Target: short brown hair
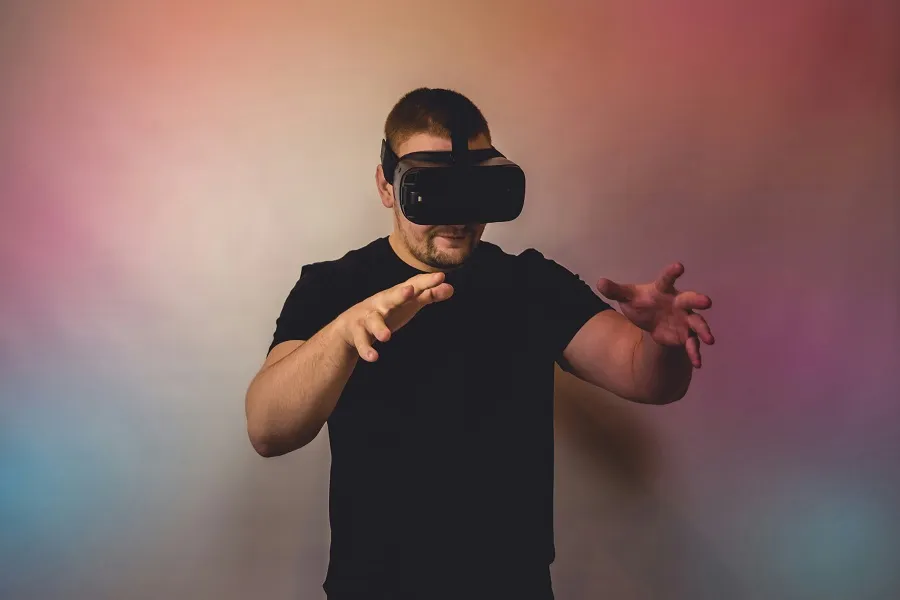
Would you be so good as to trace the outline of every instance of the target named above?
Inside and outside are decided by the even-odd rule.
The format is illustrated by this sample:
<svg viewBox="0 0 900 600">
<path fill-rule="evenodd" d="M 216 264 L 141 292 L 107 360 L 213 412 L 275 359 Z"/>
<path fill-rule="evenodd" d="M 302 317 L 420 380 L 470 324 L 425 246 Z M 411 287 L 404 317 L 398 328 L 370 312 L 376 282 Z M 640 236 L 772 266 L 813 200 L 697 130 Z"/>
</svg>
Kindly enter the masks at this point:
<svg viewBox="0 0 900 600">
<path fill-rule="evenodd" d="M 397 148 L 415 134 L 423 133 L 450 138 L 451 115 L 458 114 L 463 122 L 468 124 L 468 140 L 484 135 L 490 144 L 491 138 L 488 123 L 479 108 L 470 100 L 458 92 L 447 89 L 421 87 L 405 94 L 394 106 L 387 117 L 384 128 L 385 138 L 395 153 Z"/>
</svg>

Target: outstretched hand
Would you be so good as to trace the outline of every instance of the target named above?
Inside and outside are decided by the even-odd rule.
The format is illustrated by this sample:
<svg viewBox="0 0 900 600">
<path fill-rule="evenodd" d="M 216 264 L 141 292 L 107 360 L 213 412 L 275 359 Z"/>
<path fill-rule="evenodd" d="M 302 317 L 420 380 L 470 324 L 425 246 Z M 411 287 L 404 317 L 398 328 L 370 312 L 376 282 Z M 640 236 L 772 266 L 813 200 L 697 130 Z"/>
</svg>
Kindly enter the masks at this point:
<svg viewBox="0 0 900 600">
<path fill-rule="evenodd" d="M 711 346 L 715 340 L 705 319 L 692 311 L 707 309 L 712 305 L 711 299 L 706 295 L 691 291 L 678 291 L 675 287 L 675 281 L 685 272 L 682 263 L 674 263 L 666 268 L 654 282 L 639 284 L 620 284 L 605 278 L 598 280 L 597 289 L 606 298 L 618 303 L 623 315 L 641 329 L 650 333 L 653 340 L 664 346 L 684 346 L 693 366 L 701 368 L 700 341 Z"/>
<path fill-rule="evenodd" d="M 375 362 L 380 356 L 373 346 L 374 341 L 387 342 L 395 332 L 404 326 L 425 306 L 448 299 L 454 294 L 453 286 L 445 282 L 445 272 L 418 274 L 404 282 L 386 290 L 379 292 L 348 309 L 337 319 L 338 329 L 347 345 L 356 350 L 361 358 L 368 362 Z"/>
</svg>

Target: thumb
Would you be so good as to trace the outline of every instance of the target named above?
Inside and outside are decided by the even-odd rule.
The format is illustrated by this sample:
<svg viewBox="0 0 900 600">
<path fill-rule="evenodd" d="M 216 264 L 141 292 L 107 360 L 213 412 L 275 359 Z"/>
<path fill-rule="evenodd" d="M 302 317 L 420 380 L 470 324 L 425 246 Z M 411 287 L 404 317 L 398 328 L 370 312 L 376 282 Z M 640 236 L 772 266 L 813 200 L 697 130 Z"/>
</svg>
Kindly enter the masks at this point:
<svg viewBox="0 0 900 600">
<path fill-rule="evenodd" d="M 619 302 L 629 302 L 633 295 L 631 286 L 621 285 L 606 278 L 601 278 L 597 284 L 597 290 L 605 297 L 611 300 Z"/>
</svg>

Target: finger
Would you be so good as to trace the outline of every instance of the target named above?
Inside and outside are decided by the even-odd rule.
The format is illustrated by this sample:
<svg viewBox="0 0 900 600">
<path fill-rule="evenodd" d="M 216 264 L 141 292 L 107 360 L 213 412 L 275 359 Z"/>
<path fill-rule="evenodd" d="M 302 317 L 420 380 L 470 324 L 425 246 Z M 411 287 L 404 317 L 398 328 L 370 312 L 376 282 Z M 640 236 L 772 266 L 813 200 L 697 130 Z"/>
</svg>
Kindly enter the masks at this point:
<svg viewBox="0 0 900 600">
<path fill-rule="evenodd" d="M 444 283 L 436 287 L 425 290 L 417 297 L 417 301 L 421 307 L 422 306 L 445 300 L 451 297 L 455 291 L 452 285 Z"/>
<path fill-rule="evenodd" d="M 371 346 L 372 342 L 370 334 L 361 323 L 353 328 L 353 341 L 360 357 L 368 362 L 374 362 L 378 357 L 378 352 Z"/>
<path fill-rule="evenodd" d="M 659 291 L 666 291 L 673 288 L 677 279 L 684 273 L 684 267 L 679 261 L 670 265 L 663 270 L 656 281 L 656 286 Z"/>
<path fill-rule="evenodd" d="M 394 308 L 400 306 L 416 296 L 414 285 L 407 283 L 390 289 L 386 291 L 381 299 L 375 301 L 381 312 L 385 313 Z"/>
<path fill-rule="evenodd" d="M 691 291 L 687 291 L 678 294 L 674 300 L 674 307 L 678 309 L 687 310 L 703 310 L 712 307 L 712 300 L 706 295 Z"/>
<path fill-rule="evenodd" d="M 693 366 L 698 369 L 701 368 L 700 344 L 698 338 L 695 336 L 690 336 L 685 343 L 686 352 Z"/>
<path fill-rule="evenodd" d="M 441 284 L 445 281 L 446 273 L 438 271 L 433 273 L 426 273 L 414 276 L 405 283 L 414 286 L 414 296 L 418 296 L 424 291 L 435 287 Z"/>
<path fill-rule="evenodd" d="M 391 330 L 386 324 L 382 315 L 376 310 L 374 310 L 369 312 L 364 321 L 365 329 L 376 339 L 382 342 L 387 342 L 391 336 Z"/>
<path fill-rule="evenodd" d="M 444 281 L 445 275 L 442 271 L 433 273 L 427 273 L 414 276 L 402 284 L 388 290 L 386 300 L 383 312 L 399 306 L 418 296 L 424 291 L 439 285 Z"/>
<path fill-rule="evenodd" d="M 617 302 L 629 302 L 633 296 L 633 286 L 629 285 L 624 285 L 616 283 L 606 278 L 601 278 L 597 284 L 597 289 L 604 297 Z"/>
<path fill-rule="evenodd" d="M 691 314 L 687 317 L 689 325 L 703 343 L 710 345 L 715 344 L 715 339 L 706 320 L 700 314 Z"/>
</svg>

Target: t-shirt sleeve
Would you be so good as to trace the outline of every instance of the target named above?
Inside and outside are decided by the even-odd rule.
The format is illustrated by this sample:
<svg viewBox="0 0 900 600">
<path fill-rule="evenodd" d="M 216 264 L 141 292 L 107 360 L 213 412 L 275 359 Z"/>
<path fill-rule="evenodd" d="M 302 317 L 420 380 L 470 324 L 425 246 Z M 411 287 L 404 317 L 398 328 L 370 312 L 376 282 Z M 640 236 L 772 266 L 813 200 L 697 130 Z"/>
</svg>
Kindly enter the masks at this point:
<svg viewBox="0 0 900 600">
<path fill-rule="evenodd" d="M 546 258 L 537 250 L 529 249 L 522 253 L 526 260 L 527 276 L 534 317 L 538 320 L 537 326 L 544 336 L 552 355 L 558 360 L 569 343 L 582 326 L 595 315 L 605 310 L 612 310 L 611 305 L 606 302 L 578 275 L 553 260 Z"/>
<path fill-rule="evenodd" d="M 280 343 L 291 340 L 307 340 L 331 322 L 345 310 L 334 278 L 320 262 L 302 266 L 300 276 L 287 297 L 277 319 L 272 341 L 269 347 L 268 352 Z"/>
</svg>

